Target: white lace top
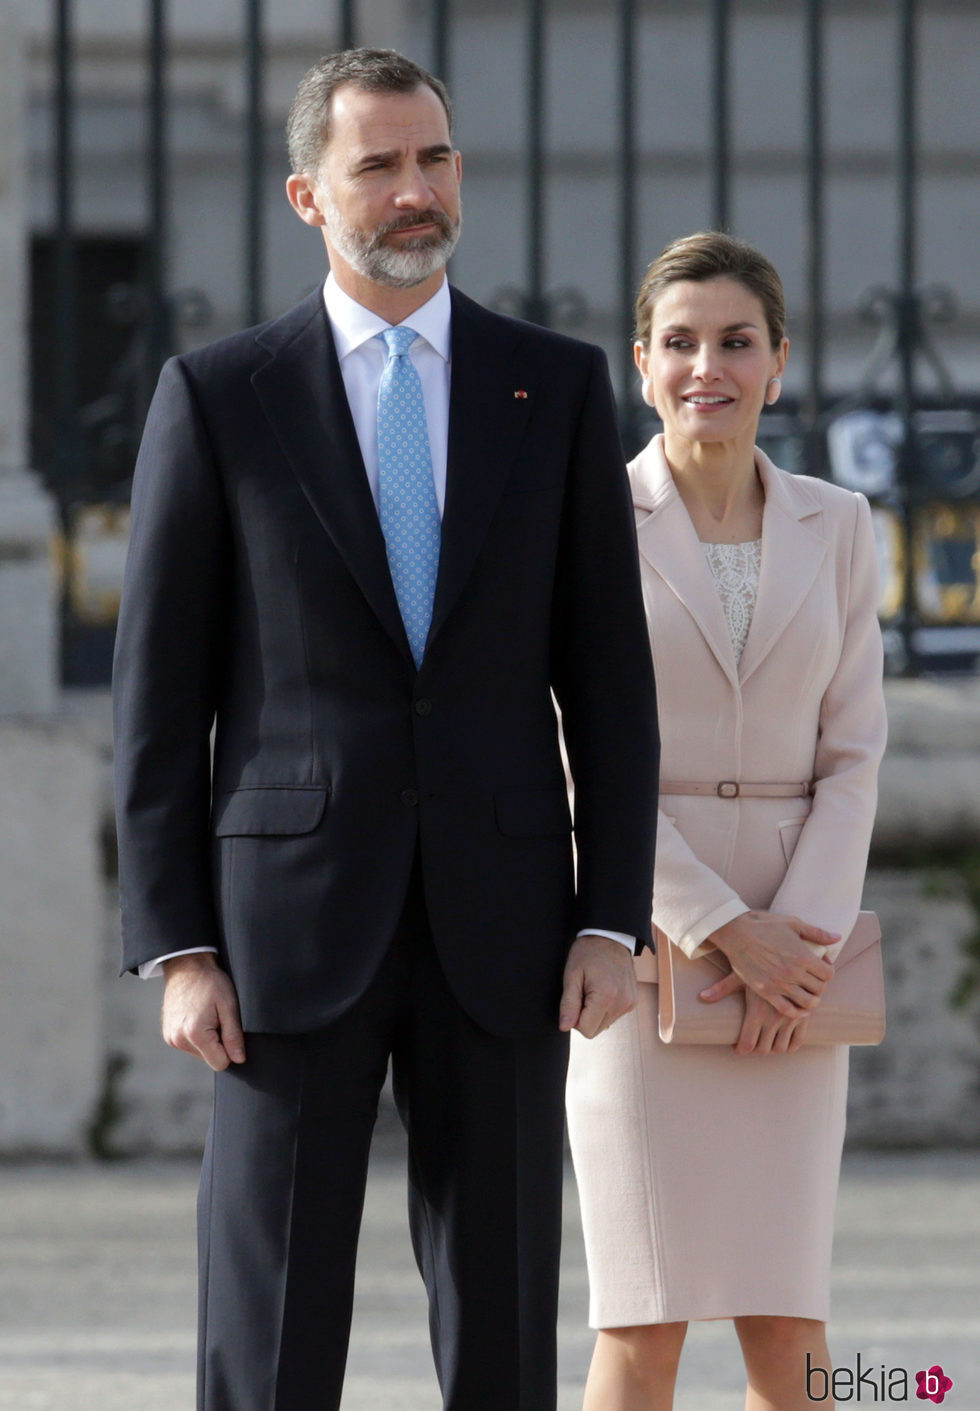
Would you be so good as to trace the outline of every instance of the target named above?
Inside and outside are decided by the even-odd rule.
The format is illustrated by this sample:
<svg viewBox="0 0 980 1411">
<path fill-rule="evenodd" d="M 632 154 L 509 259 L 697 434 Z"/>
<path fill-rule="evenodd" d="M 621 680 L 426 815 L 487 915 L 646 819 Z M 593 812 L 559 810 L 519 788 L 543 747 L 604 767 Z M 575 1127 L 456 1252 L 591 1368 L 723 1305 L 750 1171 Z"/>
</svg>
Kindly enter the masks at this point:
<svg viewBox="0 0 980 1411">
<path fill-rule="evenodd" d="M 732 544 L 703 542 L 702 547 L 722 603 L 736 661 L 740 660 L 749 630 L 757 596 L 761 559 L 761 539 L 753 541 Z"/>
</svg>

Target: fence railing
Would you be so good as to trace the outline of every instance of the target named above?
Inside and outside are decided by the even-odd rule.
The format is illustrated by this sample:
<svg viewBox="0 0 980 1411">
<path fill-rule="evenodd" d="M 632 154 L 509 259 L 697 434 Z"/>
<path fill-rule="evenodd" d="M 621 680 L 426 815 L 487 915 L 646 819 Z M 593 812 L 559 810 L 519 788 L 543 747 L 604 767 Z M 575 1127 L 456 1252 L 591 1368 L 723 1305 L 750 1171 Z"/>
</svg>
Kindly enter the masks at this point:
<svg viewBox="0 0 980 1411">
<path fill-rule="evenodd" d="M 765 434 L 783 464 L 865 490 L 875 503 L 883 573 L 882 615 L 892 670 L 916 673 L 940 661 L 971 666 L 980 654 L 980 403 L 954 397 L 930 331 L 956 308 L 952 292 L 918 287 L 916 205 L 919 151 L 916 0 L 894 0 L 898 97 L 894 119 L 895 191 L 899 236 L 898 285 L 868 292 L 864 312 L 878 324 L 878 337 L 860 387 L 843 402 L 832 402 L 824 387 L 827 360 L 825 75 L 825 3 L 805 0 L 798 15 L 804 73 L 804 115 L 806 385 L 797 405 L 766 421 Z M 69 679 L 103 678 L 113 623 L 113 594 L 108 586 L 91 593 L 77 578 L 121 557 L 106 547 L 98 555 L 98 524 L 117 537 L 125 529 L 126 471 L 158 369 L 184 325 L 206 316 L 207 293 L 172 289 L 167 275 L 173 212 L 170 199 L 169 58 L 172 35 L 167 0 L 140 0 L 146 16 L 146 233 L 137 286 L 114 291 L 119 319 L 129 319 L 129 345 L 95 404 L 79 396 L 78 322 L 80 241 L 75 226 L 75 190 L 78 167 L 74 0 L 53 0 L 55 249 L 53 371 L 54 437 L 41 466 L 62 508 L 66 540 L 65 640 L 83 644 L 67 661 Z M 520 0 L 525 72 L 524 270 L 500 296 L 497 303 L 534 321 L 552 323 L 576 301 L 577 290 L 548 288 L 546 72 L 550 44 L 556 43 L 545 0 Z M 605 9 L 616 89 L 617 149 L 614 159 L 619 280 L 617 318 L 621 387 L 634 387 L 630 349 L 637 242 L 637 85 L 639 0 L 616 0 Z M 268 48 L 264 0 L 241 0 L 241 40 L 244 75 L 241 321 L 254 323 L 265 315 L 262 181 Z M 706 61 L 710 69 L 710 182 L 704 223 L 727 228 L 737 174 L 731 144 L 733 88 L 730 0 L 710 0 Z M 466 21 L 449 0 L 430 0 L 426 27 L 431 54 L 418 56 L 449 82 L 456 29 Z M 649 432 L 649 414 L 628 390 L 620 397 L 624 441 L 632 451 Z M 339 0 L 334 23 L 338 48 L 358 43 L 361 17 L 357 0 Z M 882 392 L 886 368 L 897 391 Z M 98 642 L 85 665 L 85 641 Z M 87 534 L 88 551 L 75 550 Z"/>
</svg>

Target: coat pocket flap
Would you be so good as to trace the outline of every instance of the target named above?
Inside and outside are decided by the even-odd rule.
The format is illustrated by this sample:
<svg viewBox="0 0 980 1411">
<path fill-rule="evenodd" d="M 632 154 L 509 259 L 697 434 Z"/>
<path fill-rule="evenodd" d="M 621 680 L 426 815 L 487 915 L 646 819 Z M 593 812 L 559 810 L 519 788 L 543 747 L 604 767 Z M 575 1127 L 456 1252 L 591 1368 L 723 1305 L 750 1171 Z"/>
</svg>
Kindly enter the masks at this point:
<svg viewBox="0 0 980 1411">
<path fill-rule="evenodd" d="M 495 816 L 499 831 L 507 837 L 527 837 L 568 834 L 571 830 L 571 820 L 566 792 L 562 789 L 531 789 L 527 790 L 511 790 L 494 795 Z"/>
<path fill-rule="evenodd" d="M 242 788 L 216 796 L 213 807 L 213 830 L 216 837 L 258 835 L 298 835 L 310 832 L 319 824 L 325 810 L 329 789 L 323 786 L 310 787 L 296 786 L 262 786 Z"/>
</svg>

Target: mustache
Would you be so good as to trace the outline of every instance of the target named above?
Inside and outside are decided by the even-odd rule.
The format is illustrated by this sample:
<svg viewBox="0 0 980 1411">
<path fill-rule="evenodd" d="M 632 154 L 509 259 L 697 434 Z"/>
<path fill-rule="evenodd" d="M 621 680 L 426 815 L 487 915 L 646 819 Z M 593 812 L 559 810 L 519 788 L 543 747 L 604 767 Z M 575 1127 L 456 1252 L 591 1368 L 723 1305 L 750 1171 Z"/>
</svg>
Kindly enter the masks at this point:
<svg viewBox="0 0 980 1411">
<path fill-rule="evenodd" d="M 376 229 L 372 243 L 376 245 L 382 242 L 390 234 L 403 230 L 426 224 L 435 225 L 443 238 L 452 236 L 455 231 L 455 226 L 447 214 L 434 208 L 429 208 L 423 211 L 411 214 L 386 223 Z"/>
</svg>

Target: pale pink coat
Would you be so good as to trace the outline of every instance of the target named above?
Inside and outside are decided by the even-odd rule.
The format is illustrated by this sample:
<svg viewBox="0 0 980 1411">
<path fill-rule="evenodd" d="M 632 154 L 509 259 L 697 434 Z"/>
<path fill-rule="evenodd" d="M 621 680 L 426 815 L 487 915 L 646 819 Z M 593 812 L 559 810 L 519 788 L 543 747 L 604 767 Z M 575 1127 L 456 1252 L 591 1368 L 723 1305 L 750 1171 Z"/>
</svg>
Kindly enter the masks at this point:
<svg viewBox="0 0 980 1411">
<path fill-rule="evenodd" d="M 750 630 L 737 667 L 718 592 L 657 436 L 630 466 L 645 599 L 658 684 L 664 780 L 779 782 L 816 781 L 811 800 L 666 797 L 661 801 L 653 922 L 692 955 L 706 935 L 747 907 L 767 906 L 847 936 L 858 913 L 876 803 L 876 775 L 886 738 L 876 553 L 869 507 L 864 497 L 818 480 L 782 472 L 758 449 L 755 460 L 765 491 L 760 582 Z"/>
<path fill-rule="evenodd" d="M 654 923 L 692 954 L 712 930 L 748 907 L 771 907 L 847 936 L 859 909 L 885 732 L 875 544 L 865 498 L 813 479 L 789 476 L 755 453 L 765 492 L 759 593 L 741 660 L 736 663 L 719 594 L 687 511 L 675 487 L 658 438 L 631 464 L 642 577 L 660 696 L 663 781 L 816 782 L 814 799 L 663 796 L 652 912 Z M 640 983 L 637 1008 L 590 1043 L 573 1033 L 568 1091 L 569 1132 L 578 1180 L 590 1282 L 590 1320 L 596 1328 L 758 1314 L 826 1320 L 835 1202 L 846 1109 L 848 1050 L 833 1046 L 806 1047 L 793 1054 L 741 1057 L 728 1046 L 666 1045 L 657 1036 L 657 985 Z M 652 979 L 647 953 L 636 962 L 638 980 Z"/>
</svg>

